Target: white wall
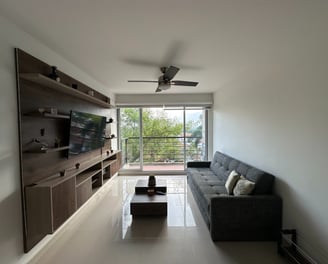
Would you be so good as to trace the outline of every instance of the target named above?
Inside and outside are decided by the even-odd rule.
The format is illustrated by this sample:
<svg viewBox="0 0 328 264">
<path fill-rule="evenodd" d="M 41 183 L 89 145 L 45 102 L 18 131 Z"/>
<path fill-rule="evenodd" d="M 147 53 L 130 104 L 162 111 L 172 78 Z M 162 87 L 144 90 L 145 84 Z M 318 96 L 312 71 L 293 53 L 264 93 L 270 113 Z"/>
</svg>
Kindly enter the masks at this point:
<svg viewBox="0 0 328 264">
<path fill-rule="evenodd" d="M 177 106 L 186 105 L 198 105 L 207 106 L 205 105 L 211 106 L 213 102 L 213 93 L 187 94 L 162 94 L 156 93 L 158 94 L 116 94 L 115 100 L 117 106 L 137 106 L 144 105 L 148 106 L 167 105 L 167 106 L 174 105 L 179 105 Z"/>
<path fill-rule="evenodd" d="M 34 56 L 52 65 L 57 65 L 64 72 L 76 78 L 99 91 L 105 93 L 112 98 L 114 97 L 105 87 L 97 82 L 53 51 L 49 49 L 33 38 L 0 16 L 0 34 L 1 38 L 0 45 L 0 112 L 0 208 L 0 263 L 16 263 L 20 262 L 24 263 L 34 252 L 23 255 L 23 236 L 22 223 L 19 168 L 18 126 L 17 121 L 16 86 L 14 48 L 17 47 L 22 49 Z"/>
<path fill-rule="evenodd" d="M 296 228 L 299 234 L 300 242 L 319 263 L 328 263 L 328 197 L 327 193 L 328 179 L 327 165 L 328 159 L 328 60 L 327 54 L 328 40 L 326 28 L 328 20 L 324 11 L 318 6 L 317 12 L 307 13 L 290 33 L 289 39 L 284 43 L 285 47 L 279 49 L 280 53 L 269 56 L 257 65 L 244 70 L 242 74 L 237 75 L 228 83 L 218 89 L 214 96 L 214 125 L 213 130 L 214 150 L 218 150 L 259 168 L 271 172 L 277 176 L 276 189 L 283 199 L 283 228 Z"/>
</svg>

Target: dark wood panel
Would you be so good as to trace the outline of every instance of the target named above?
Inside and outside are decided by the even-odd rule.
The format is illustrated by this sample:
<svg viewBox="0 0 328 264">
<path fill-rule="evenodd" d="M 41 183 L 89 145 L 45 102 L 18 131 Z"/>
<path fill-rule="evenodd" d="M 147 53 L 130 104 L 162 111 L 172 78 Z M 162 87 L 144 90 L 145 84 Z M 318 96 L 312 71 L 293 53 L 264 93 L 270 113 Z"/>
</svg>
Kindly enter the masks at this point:
<svg viewBox="0 0 328 264">
<path fill-rule="evenodd" d="M 86 202 L 92 195 L 92 180 L 93 179 L 89 178 L 80 185 L 76 188 L 77 205 L 77 209 L 78 208 Z"/>
<path fill-rule="evenodd" d="M 18 52 L 19 64 L 19 68 L 18 68 L 20 73 L 39 73 L 43 75 L 47 76 L 52 72 L 51 66 L 55 66 L 59 69 L 57 71 L 60 78 L 60 82 L 70 87 L 72 87 L 73 84 L 77 86 L 77 90 L 86 93 L 91 90 L 93 91 L 95 97 L 106 102 L 110 103 L 110 99 L 106 96 L 79 81 L 64 73 L 60 69 L 60 65 L 50 65 L 30 55 L 23 51 L 18 49 L 17 54 Z"/>
<path fill-rule="evenodd" d="M 53 213 L 53 231 L 54 231 L 63 223 L 75 212 L 76 208 L 75 182 L 75 178 L 74 177 L 59 185 L 55 186 L 52 191 Z"/>
<path fill-rule="evenodd" d="M 26 207 L 27 229 L 27 240 L 25 246 L 25 250 L 28 251 L 39 241 L 47 234 L 52 232 L 52 220 L 51 203 L 51 195 L 50 188 L 40 188 L 32 186 L 32 187 L 25 187 L 26 199 Z"/>
</svg>

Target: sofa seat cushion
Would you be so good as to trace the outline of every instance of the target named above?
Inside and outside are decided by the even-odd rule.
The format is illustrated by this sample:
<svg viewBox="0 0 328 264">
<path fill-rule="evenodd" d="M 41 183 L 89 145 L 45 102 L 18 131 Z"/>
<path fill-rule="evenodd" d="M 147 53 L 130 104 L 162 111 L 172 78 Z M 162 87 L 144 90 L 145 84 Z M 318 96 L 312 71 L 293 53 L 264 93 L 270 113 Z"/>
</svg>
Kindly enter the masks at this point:
<svg viewBox="0 0 328 264">
<path fill-rule="evenodd" d="M 197 187 L 210 186 L 224 186 L 225 183 L 226 182 L 219 179 L 215 176 L 204 176 L 198 174 L 194 174 L 190 175 L 187 175 L 194 184 L 197 189 Z"/>
</svg>

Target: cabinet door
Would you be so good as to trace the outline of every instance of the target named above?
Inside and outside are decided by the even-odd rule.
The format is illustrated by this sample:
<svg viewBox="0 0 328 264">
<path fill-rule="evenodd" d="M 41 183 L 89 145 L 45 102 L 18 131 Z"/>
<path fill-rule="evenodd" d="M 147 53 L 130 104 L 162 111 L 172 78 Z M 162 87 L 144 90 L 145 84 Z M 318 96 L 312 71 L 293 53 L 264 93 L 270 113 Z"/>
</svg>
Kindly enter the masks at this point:
<svg viewBox="0 0 328 264">
<path fill-rule="evenodd" d="M 77 205 L 77 209 L 78 208 L 92 196 L 92 180 L 90 177 L 89 179 L 78 186 L 76 188 Z"/>
<path fill-rule="evenodd" d="M 110 172 L 111 178 L 117 171 L 117 161 L 115 161 L 111 163 L 110 168 Z"/>
<path fill-rule="evenodd" d="M 52 190 L 53 215 L 53 232 L 63 223 L 75 212 L 76 208 L 75 182 L 75 176 L 66 181 L 53 187 Z"/>
<path fill-rule="evenodd" d="M 68 218 L 74 213 L 76 209 L 75 186 L 75 177 L 72 177 L 56 185 L 44 186 L 46 185 L 37 185 L 25 187 L 27 220 L 27 248 L 31 248 L 41 239 L 47 234 L 51 234 Z"/>
<path fill-rule="evenodd" d="M 52 233 L 52 223 L 51 200 L 51 188 L 47 187 L 27 186 L 25 189 L 26 215 L 26 242 L 25 247 L 29 249 L 31 248 L 38 242 L 47 234 Z"/>
</svg>

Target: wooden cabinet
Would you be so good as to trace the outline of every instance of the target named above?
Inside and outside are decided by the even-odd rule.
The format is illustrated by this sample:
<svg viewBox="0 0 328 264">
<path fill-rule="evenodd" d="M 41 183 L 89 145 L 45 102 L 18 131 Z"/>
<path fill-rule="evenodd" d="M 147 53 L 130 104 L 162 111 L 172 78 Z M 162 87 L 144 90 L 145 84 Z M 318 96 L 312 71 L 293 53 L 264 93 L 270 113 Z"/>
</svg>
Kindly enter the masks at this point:
<svg viewBox="0 0 328 264">
<path fill-rule="evenodd" d="M 121 151 L 116 151 L 108 155 L 104 154 L 93 159 L 93 160 L 81 163 L 79 168 L 72 167 L 67 171 L 65 176 L 60 176 L 59 173 L 51 176 L 39 182 L 25 187 L 26 212 L 27 226 L 27 247 L 31 248 L 47 234 L 52 234 L 62 224 L 80 207 L 102 186 L 104 182 L 111 178 L 117 173 L 120 168 L 121 160 Z"/>
<path fill-rule="evenodd" d="M 50 179 L 31 186 L 27 186 L 25 189 L 26 195 L 27 228 L 28 234 L 27 246 L 31 247 L 43 237 L 44 233 L 51 234 L 75 212 L 76 208 L 75 183 L 75 177 L 66 177 L 64 178 L 60 176 L 54 179 Z"/>
<path fill-rule="evenodd" d="M 20 173 L 22 185 L 22 190 L 24 233 L 24 249 L 26 253 L 45 236 L 54 232 L 109 179 L 115 175 L 119 169 L 120 150 L 112 152 L 111 138 L 105 140 L 104 147 L 95 149 L 79 155 L 68 157 L 70 130 L 70 111 L 86 112 L 108 118 L 112 115 L 111 109 L 110 98 L 103 94 L 58 70 L 60 81 L 54 80 L 48 77 L 52 67 L 46 63 L 16 48 L 17 85 L 19 138 L 20 146 Z"/>
</svg>

